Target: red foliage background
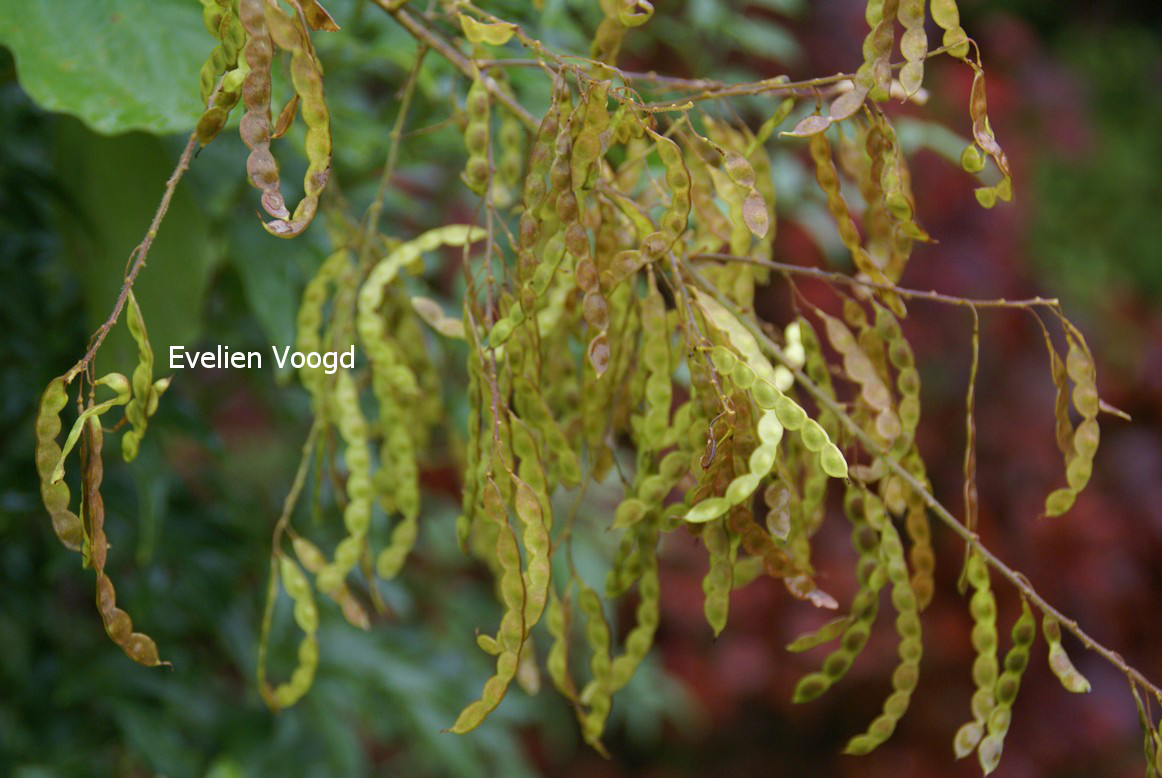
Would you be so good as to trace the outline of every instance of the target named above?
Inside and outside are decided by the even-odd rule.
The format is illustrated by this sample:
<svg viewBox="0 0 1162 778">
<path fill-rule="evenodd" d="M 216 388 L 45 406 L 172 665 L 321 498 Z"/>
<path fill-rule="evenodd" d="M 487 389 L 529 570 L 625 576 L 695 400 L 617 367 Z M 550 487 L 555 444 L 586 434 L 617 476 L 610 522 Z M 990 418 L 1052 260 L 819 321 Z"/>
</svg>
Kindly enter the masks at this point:
<svg viewBox="0 0 1162 778">
<path fill-rule="evenodd" d="M 1102 441 L 1091 484 L 1067 515 L 1053 519 L 1040 517 L 1044 496 L 1065 480 L 1053 433 L 1053 388 L 1040 329 L 1030 315 L 1015 311 L 983 311 L 977 409 L 980 531 L 986 545 L 1029 578 L 1040 593 L 1153 680 L 1162 675 L 1162 475 L 1162 313 L 1159 302 L 1124 288 L 1100 293 L 1101 306 L 1066 311 L 1082 328 L 1098 359 L 1098 385 L 1103 398 L 1133 415 L 1133 424 L 1103 416 Z M 670 733 L 664 754 L 634 754 L 631 743 L 617 743 L 618 765 L 587 757 L 568 771 L 572 775 L 869 775 L 980 775 L 975 758 L 955 762 L 951 738 L 971 714 L 971 618 L 955 584 L 963 557 L 963 543 L 934 523 L 938 578 L 936 598 L 923 617 L 926 651 L 911 708 L 891 740 L 868 757 L 841 756 L 843 745 L 878 713 L 896 660 L 893 630 L 884 620 L 846 679 L 817 701 L 799 706 L 789 702 L 798 677 L 816 668 L 826 649 L 791 655 L 783 646 L 828 617 L 792 600 L 774 581 L 759 581 L 732 596 L 729 627 L 714 642 L 702 614 L 701 580 L 707 562 L 696 540 L 676 534 L 665 550 L 662 626 L 657 641 L 668 669 L 696 694 L 702 713 L 695 735 Z M 1106 141 L 1088 113 L 1081 76 L 1049 54 L 1046 31 L 1014 15 L 967 2 L 965 24 L 984 52 L 991 123 L 1014 165 L 1016 201 L 987 211 L 976 206 L 969 177 L 931 152 L 921 151 L 912 162 L 919 220 L 939 243 L 917 248 L 901 285 L 971 297 L 1054 296 L 1056 291 L 1033 264 L 1028 226 L 1037 205 L 1028 182 L 1049 154 L 1085 155 Z M 1034 645 L 997 776 L 1141 776 L 1141 735 L 1126 679 L 1067 635 L 1065 647 L 1094 688 L 1088 695 L 1068 694 L 1048 670 L 1043 640 Z M 971 318 L 967 310 L 914 302 L 905 327 L 925 379 L 920 444 L 939 498 L 960 516 L 964 435 L 964 395 L 970 363 Z M 817 1 L 797 24 L 810 60 L 788 69 L 792 75 L 815 75 L 858 56 L 866 28 L 860 3 Z M 966 136 L 970 69 L 946 58 L 931 61 L 927 82 L 934 96 L 924 113 Z M 846 526 L 834 505 L 816 545 L 824 587 L 847 603 L 854 588 Z M 815 246 L 793 223 L 781 222 L 775 259 L 825 267 Z M 1020 604 L 1011 586 L 996 579 L 1002 652 Z M 786 310 L 786 292 L 775 286 L 759 310 Z M 1102 10 L 1063 7 L 1062 14 L 1086 12 L 1102 23 Z M 1116 19 L 1125 9 L 1114 4 L 1104 10 Z"/>
</svg>

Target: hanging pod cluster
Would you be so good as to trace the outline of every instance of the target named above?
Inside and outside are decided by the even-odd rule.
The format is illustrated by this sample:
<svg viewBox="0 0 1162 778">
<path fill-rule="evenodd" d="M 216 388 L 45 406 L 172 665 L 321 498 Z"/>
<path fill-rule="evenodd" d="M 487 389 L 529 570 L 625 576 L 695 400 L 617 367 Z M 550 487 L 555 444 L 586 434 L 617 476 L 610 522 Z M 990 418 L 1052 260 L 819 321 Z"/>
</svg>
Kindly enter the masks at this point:
<svg viewBox="0 0 1162 778">
<path fill-rule="evenodd" d="M 322 68 L 311 42 L 310 30 L 338 31 L 339 27 L 317 0 L 285 0 L 291 9 L 289 13 L 275 0 L 202 0 L 206 28 L 219 42 L 201 69 L 202 100 L 208 104 L 195 130 L 202 147 L 211 142 L 223 128 L 240 98 L 245 109 L 239 126 L 242 139 L 250 151 L 245 167 L 251 184 L 262 192 L 261 206 L 273 220 L 263 222 L 268 233 L 288 239 L 302 233 L 314 218 L 330 172 L 332 147 L 329 112 L 324 98 Z M 304 195 L 292 214 L 287 208 L 281 189 L 279 166 L 271 151 L 271 140 L 287 134 L 300 110 L 306 128 L 305 147 L 308 165 L 303 184 Z M 292 92 L 276 120 L 272 120 L 272 73 L 277 49 L 289 54 Z"/>
<path fill-rule="evenodd" d="M 109 546 L 104 528 L 105 511 L 102 495 L 104 430 L 101 419 L 116 408 L 124 408 L 124 420 L 129 426 L 122 435 L 122 456 L 127 462 L 135 458 L 146 431 L 147 419 L 153 415 L 171 379 L 152 380 L 153 354 L 145 324 L 134 295 L 130 290 L 125 301 L 129 331 L 137 346 L 139 359 L 131 380 L 116 372 L 93 379 L 85 361 L 49 383 L 41 398 L 36 421 L 36 461 L 42 499 L 51 518 L 54 531 L 65 548 L 81 553 L 83 565 L 96 573 L 96 604 L 108 635 L 133 661 L 148 666 L 163 664 L 154 641 L 144 633 L 134 631 L 133 621 L 126 611 L 117 606 L 115 588 L 105 568 Z M 61 415 L 68 404 L 68 388 L 79 375 L 82 387 L 77 402 L 79 412 L 62 445 L 57 442 L 62 426 Z M 69 457 L 80 444 L 81 494 L 79 512 L 71 510 L 71 490 L 66 481 Z M 112 391 L 114 396 L 99 402 L 95 399 L 98 388 Z"/>
<path fill-rule="evenodd" d="M 881 713 L 847 743 L 848 753 L 867 754 L 890 738 L 917 688 L 923 652 L 921 614 L 933 597 L 935 560 L 929 510 L 936 507 L 916 438 L 920 417 L 920 378 L 905 330 L 907 290 L 897 287 L 916 242 L 931 240 L 919 222 L 909 169 L 883 101 L 918 97 L 929 48 L 920 0 L 870 0 L 863 64 L 849 81 L 821 93 L 831 102 L 779 135 L 804 94 L 778 78 L 758 89 L 782 93 L 757 131 L 684 104 L 648 103 L 615 61 L 626 35 L 654 14 L 648 1 L 603 0 L 589 62 L 552 54 L 519 27 L 464 3 L 455 9 L 467 56 L 397 2 L 380 5 L 465 75 L 462 180 L 480 207 L 472 224 L 450 224 L 400 238 L 379 232 L 377 202 L 363 222 L 338 212 L 325 221 L 333 250 L 306 285 L 297 314 L 296 348 L 304 352 L 358 352 L 354 366 L 300 368 L 314 419 L 298 477 L 275 531 L 258 671 L 262 696 L 274 710 L 293 705 L 308 692 L 318 667 L 321 594 L 359 629 L 387 612 L 377 582 L 400 576 L 417 540 L 424 510 L 420 473 L 431 464 L 453 461 L 462 476 L 459 546 L 492 574 L 501 615 L 475 637 L 495 668 L 449 728 L 463 734 L 479 727 L 515 684 L 535 694 L 542 669 L 573 708 L 584 740 L 600 753 L 613 702 L 651 650 L 660 619 L 659 551 L 672 533 L 692 535 L 706 550 L 703 610 L 711 635 L 728 628 L 732 591 L 763 575 L 779 580 L 793 598 L 827 610 L 841 605 L 815 582 L 815 543 L 837 480 L 855 554 L 856 591 L 844 614 L 787 646 L 795 653 L 835 644 L 794 689 L 794 702 L 813 701 L 843 679 L 868 644 L 887 589 L 899 657 Z M 268 231 L 283 238 L 302 234 L 319 209 L 332 158 L 329 115 L 310 31 L 339 29 L 315 0 L 203 0 L 205 25 L 217 42 L 200 75 L 205 108 L 195 138 L 208 144 L 239 100 L 248 179 L 260 192 Z M 153 380 L 153 354 L 131 290 L 126 321 L 139 350 L 133 375 L 89 376 L 89 357 L 46 389 L 37 420 L 37 462 L 42 494 L 57 536 L 97 571 L 98 607 L 111 638 L 138 662 L 158 665 L 157 649 L 116 605 L 107 573 L 101 485 L 102 416 L 124 407 L 123 458 L 133 459 L 168 379 Z M 857 277 L 826 304 L 797 293 L 776 327 L 755 318 L 755 289 L 770 281 L 778 227 L 772 153 L 803 154 Z M 972 717 L 954 737 L 957 757 L 976 752 L 986 774 L 998 763 L 1037 624 L 1025 599 L 1003 662 L 998 659 L 997 608 L 971 508 L 966 572 L 974 651 Z M 1080 332 L 1061 316 L 1068 350 L 1063 360 L 1046 331 L 1067 486 L 1048 495 L 1046 514 L 1065 513 L 1089 478 L 1098 441 L 1095 363 Z M 928 3 L 947 52 L 975 69 L 969 109 L 973 140 L 961 163 L 974 174 L 991 158 L 1001 179 L 976 194 L 985 207 L 1012 196 L 1008 164 L 988 121 L 981 64 L 974 61 L 953 0 Z M 308 163 L 303 198 L 292 213 L 287 207 L 270 141 L 286 133 L 301 110 Z M 516 40 L 534 52 L 549 79 L 547 105 L 525 108 L 502 50 Z M 268 649 L 283 592 L 301 634 L 295 667 L 281 684 L 268 680 Z M 615 538 L 603 583 L 585 579 L 574 562 L 574 539 L 584 531 Z M 1065 655 L 1057 613 L 1043 609 L 1050 667 L 1070 692 L 1090 687 Z M 459 310 L 449 309 L 424 257 L 463 264 L 466 287 Z M 466 375 L 466 428 L 452 423 L 442 395 L 454 358 Z M 270 84 L 277 50 L 287 53 L 293 93 L 275 120 Z M 88 388 L 64 445 L 58 442 L 68 385 L 79 375 Z M 316 515 L 336 514 L 306 532 L 293 526 L 295 501 L 309 483 Z M 65 465 L 80 442 L 82 507 L 74 513 Z M 903 62 L 897 83 L 892 77 L 897 25 Z M 970 465 L 965 494 L 976 494 Z"/>
</svg>

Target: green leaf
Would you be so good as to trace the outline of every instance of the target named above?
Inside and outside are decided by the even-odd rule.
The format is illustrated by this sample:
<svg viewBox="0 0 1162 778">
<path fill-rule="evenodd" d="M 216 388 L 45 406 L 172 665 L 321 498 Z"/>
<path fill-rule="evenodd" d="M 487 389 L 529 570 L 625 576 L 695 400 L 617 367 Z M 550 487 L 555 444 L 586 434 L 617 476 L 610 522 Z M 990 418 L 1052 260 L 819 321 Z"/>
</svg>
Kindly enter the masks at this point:
<svg viewBox="0 0 1162 778">
<path fill-rule="evenodd" d="M 0 0 L 0 43 L 12 49 L 21 86 L 44 109 L 75 115 L 98 132 L 112 134 L 134 129 L 163 133 L 192 130 L 201 112 L 198 72 L 216 42 L 205 32 L 199 3 L 190 0 L 71 0 Z"/>
</svg>

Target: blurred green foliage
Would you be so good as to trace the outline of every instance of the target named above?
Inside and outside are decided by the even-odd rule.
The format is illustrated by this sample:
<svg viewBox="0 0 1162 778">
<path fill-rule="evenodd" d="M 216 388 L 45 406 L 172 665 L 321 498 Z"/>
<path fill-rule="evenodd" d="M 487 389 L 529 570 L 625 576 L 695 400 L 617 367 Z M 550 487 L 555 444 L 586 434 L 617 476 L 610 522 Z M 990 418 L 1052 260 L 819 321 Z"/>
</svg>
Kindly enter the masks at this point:
<svg viewBox="0 0 1162 778">
<path fill-rule="evenodd" d="M 1157 300 L 1162 299 L 1162 262 L 1158 262 L 1162 239 L 1162 222 L 1156 212 L 1162 197 L 1162 46 L 1154 31 L 1136 27 L 1113 27 L 1100 30 L 1072 28 L 1062 34 L 1054 48 L 1075 75 L 1075 96 L 1082 104 L 1080 115 L 1093 124 L 1072 128 L 1083 137 L 1069 152 L 1053 152 L 1036 171 L 1033 199 L 1034 217 L 1028 244 L 1055 284 L 1077 300 L 1094 307 L 1111 288 Z"/>
</svg>

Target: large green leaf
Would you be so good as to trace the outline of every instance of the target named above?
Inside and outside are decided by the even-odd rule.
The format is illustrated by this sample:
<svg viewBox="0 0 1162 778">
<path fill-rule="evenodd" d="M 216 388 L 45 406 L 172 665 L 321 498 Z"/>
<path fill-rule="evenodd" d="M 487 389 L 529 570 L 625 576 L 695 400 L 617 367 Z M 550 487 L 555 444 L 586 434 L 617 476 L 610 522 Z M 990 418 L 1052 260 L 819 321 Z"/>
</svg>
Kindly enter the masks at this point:
<svg viewBox="0 0 1162 778">
<path fill-rule="evenodd" d="M 191 0 L 0 0 L 0 43 L 12 49 L 21 86 L 44 109 L 76 115 L 96 131 L 110 134 L 135 129 L 163 133 L 192 130 L 200 113 L 198 70 L 215 44 L 203 26 L 199 2 Z"/>
</svg>

